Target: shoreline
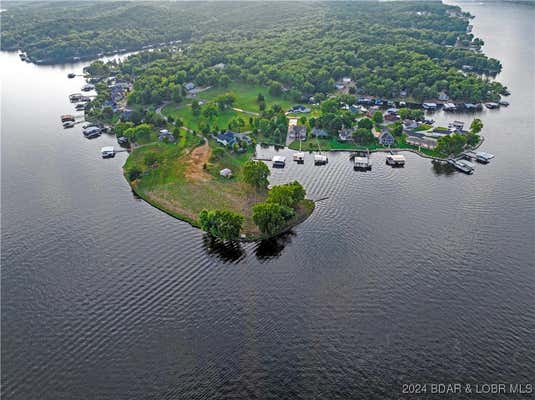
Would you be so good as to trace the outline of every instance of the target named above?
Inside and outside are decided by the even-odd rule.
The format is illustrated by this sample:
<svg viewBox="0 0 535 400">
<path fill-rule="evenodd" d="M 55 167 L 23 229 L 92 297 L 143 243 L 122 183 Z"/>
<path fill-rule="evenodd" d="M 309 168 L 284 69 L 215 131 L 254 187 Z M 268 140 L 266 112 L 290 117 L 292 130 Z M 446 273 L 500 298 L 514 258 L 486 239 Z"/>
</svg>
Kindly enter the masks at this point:
<svg viewBox="0 0 535 400">
<path fill-rule="evenodd" d="M 321 152 L 329 153 L 330 152 L 336 153 L 337 152 L 348 152 L 350 153 L 360 151 L 369 151 L 369 153 L 386 153 L 394 151 L 397 152 L 404 152 L 404 151 L 413 153 L 423 158 L 430 159 L 434 161 L 447 161 L 448 157 L 445 158 L 441 157 L 436 157 L 425 154 L 421 152 L 416 149 L 408 148 L 386 148 L 372 149 L 362 148 L 360 149 L 329 149 L 321 150 Z M 479 135 L 480 139 L 479 143 L 472 147 L 466 149 L 462 152 L 454 156 L 458 157 L 466 151 L 472 151 L 477 149 L 483 144 L 485 140 L 484 136 Z M 305 152 L 312 153 L 317 150 L 302 150 Z M 285 149 L 292 150 L 289 146 L 284 146 Z M 256 158 L 254 159 L 261 160 Z"/>
<path fill-rule="evenodd" d="M 309 218 L 315 209 L 317 202 L 321 200 L 304 199 L 300 205 L 299 209 L 302 212 L 296 212 L 296 214 L 283 229 L 272 235 L 246 235 L 234 241 L 236 242 L 257 242 L 273 238 L 286 233 Z M 201 227 L 198 221 L 184 215 L 173 212 L 165 208 L 165 207 L 150 199 L 140 191 L 128 180 L 123 166 L 123 176 L 126 181 L 135 195 L 151 206 L 178 220 L 185 222 L 194 228 L 206 233 Z"/>
</svg>

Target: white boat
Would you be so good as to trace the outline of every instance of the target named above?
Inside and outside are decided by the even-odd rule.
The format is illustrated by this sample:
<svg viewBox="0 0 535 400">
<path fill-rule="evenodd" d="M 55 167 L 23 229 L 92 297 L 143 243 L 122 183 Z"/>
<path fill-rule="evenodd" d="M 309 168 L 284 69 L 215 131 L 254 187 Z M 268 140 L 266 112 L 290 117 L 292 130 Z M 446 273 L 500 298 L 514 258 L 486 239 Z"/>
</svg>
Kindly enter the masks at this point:
<svg viewBox="0 0 535 400">
<path fill-rule="evenodd" d="M 315 155 L 314 156 L 314 164 L 317 165 L 324 165 L 328 163 L 328 157 L 322 154 L 317 154 Z"/>
<path fill-rule="evenodd" d="M 88 84 L 84 85 L 81 89 L 83 91 L 90 91 L 94 89 L 95 88 L 94 85 L 90 84 Z"/>
<path fill-rule="evenodd" d="M 356 156 L 355 156 L 353 160 L 354 164 L 354 169 L 357 170 L 371 170 L 371 164 L 368 157 Z"/>
<path fill-rule="evenodd" d="M 490 162 L 490 160 L 494 158 L 495 156 L 492 154 L 484 152 L 476 152 L 476 160 L 481 163 L 486 164 Z"/>
<path fill-rule="evenodd" d="M 82 134 L 88 138 L 92 138 L 100 135 L 101 134 L 101 130 L 99 127 L 93 126 L 91 126 L 83 130 Z"/>
<path fill-rule="evenodd" d="M 304 161 L 305 153 L 303 152 L 297 152 L 293 154 L 293 160 L 299 163 L 305 162 Z"/>
<path fill-rule="evenodd" d="M 101 148 L 101 152 L 102 158 L 113 158 L 115 155 L 115 151 L 113 146 L 107 146 Z"/>
<path fill-rule="evenodd" d="M 398 166 L 400 167 L 405 165 L 405 158 L 403 155 L 397 154 L 388 154 L 386 158 L 386 164 L 390 165 L 394 167 Z"/>
<path fill-rule="evenodd" d="M 422 105 L 423 108 L 427 110 L 435 110 L 437 108 L 437 104 L 436 103 L 424 102 Z"/>
<path fill-rule="evenodd" d="M 286 158 L 283 156 L 273 156 L 272 160 L 273 166 L 274 167 L 284 168 L 285 166 L 285 162 Z"/>
<path fill-rule="evenodd" d="M 452 159 L 448 159 L 448 163 L 453 166 L 458 170 L 464 173 L 468 174 L 472 174 L 474 170 L 474 165 L 468 161 L 463 159 L 459 160 Z"/>
<path fill-rule="evenodd" d="M 453 103 L 445 103 L 443 106 L 444 111 L 456 111 L 456 105 Z"/>
</svg>

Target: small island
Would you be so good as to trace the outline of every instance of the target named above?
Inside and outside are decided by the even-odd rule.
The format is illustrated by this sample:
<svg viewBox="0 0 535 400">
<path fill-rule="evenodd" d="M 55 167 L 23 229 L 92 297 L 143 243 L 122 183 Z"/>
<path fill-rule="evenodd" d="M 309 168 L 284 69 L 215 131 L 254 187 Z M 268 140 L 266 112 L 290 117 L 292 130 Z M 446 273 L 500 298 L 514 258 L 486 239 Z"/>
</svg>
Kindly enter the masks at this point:
<svg viewBox="0 0 535 400">
<path fill-rule="evenodd" d="M 305 199 L 305 189 L 297 182 L 268 189 L 269 167 L 254 158 L 256 144 L 286 146 L 299 152 L 356 151 L 361 152 L 410 150 L 422 156 L 445 162 L 481 145 L 482 121 L 475 117 L 469 127 L 453 118 L 457 110 L 476 112 L 484 107 L 495 109 L 508 104 L 502 97 L 509 94 L 507 88 L 491 78 L 501 70 L 501 63 L 484 55 L 481 50 L 483 42 L 471 33 L 470 16 L 459 8 L 438 3 L 402 2 L 319 2 L 286 4 L 277 9 L 256 2 L 248 8 L 246 21 L 231 31 L 217 28 L 233 20 L 232 12 L 224 15 L 211 26 L 204 26 L 196 37 L 188 37 L 188 43 L 164 42 L 135 54 L 120 62 L 94 62 L 85 69 L 86 78 L 98 94 L 95 98 L 80 97 L 86 120 L 111 126 L 120 144 L 132 151 L 124 167 L 125 176 L 136 193 L 158 208 L 226 240 L 251 240 L 273 236 L 304 220 L 313 211 L 314 203 Z M 24 47 L 25 37 L 8 29 L 6 42 L 27 51 L 30 57 L 39 50 Z M 439 109 L 452 113 L 452 120 L 445 126 L 436 126 L 429 113 Z M 155 15 L 178 12 L 173 4 L 151 4 Z M 199 21 L 214 11 L 192 7 L 190 11 Z M 119 28 L 113 43 L 121 42 L 122 32 Z M 327 158 L 320 155 L 314 159 L 326 163 Z M 96 50 L 92 47 L 81 47 L 90 53 Z"/>
</svg>

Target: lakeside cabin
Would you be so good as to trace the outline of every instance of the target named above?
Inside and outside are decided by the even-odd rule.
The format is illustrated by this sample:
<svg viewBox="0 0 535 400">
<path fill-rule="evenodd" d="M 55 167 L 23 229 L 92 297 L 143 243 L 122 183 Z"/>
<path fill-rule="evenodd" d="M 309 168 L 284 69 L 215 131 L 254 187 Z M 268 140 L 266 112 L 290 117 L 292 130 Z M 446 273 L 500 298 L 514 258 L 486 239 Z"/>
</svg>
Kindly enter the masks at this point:
<svg viewBox="0 0 535 400">
<path fill-rule="evenodd" d="M 411 145 L 416 146 L 427 149 L 432 150 L 436 148 L 438 144 L 437 140 L 429 137 L 421 136 L 423 137 L 413 136 L 408 136 L 406 139 L 406 143 Z"/>
<path fill-rule="evenodd" d="M 273 167 L 278 168 L 284 168 L 286 159 L 284 156 L 280 156 L 276 155 L 275 157 L 274 155 L 272 159 Z"/>
<path fill-rule="evenodd" d="M 391 133 L 386 130 L 382 132 L 379 137 L 379 143 L 385 146 L 390 146 L 394 144 L 395 142 L 395 140 Z"/>
</svg>

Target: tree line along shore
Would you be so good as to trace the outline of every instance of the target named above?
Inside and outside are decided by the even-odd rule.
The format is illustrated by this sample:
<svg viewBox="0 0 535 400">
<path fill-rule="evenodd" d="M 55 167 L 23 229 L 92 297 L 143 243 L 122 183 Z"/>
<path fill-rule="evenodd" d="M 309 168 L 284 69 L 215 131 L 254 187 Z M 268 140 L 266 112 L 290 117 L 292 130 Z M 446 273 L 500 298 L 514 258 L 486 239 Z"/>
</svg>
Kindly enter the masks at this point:
<svg viewBox="0 0 535 400">
<path fill-rule="evenodd" d="M 455 102 L 498 102 L 509 92 L 500 83 L 487 77 L 501 71 L 501 63 L 481 53 L 483 42 L 471 33 L 471 16 L 457 7 L 436 3 L 406 2 L 399 3 L 371 2 L 361 3 L 319 2 L 315 3 L 283 3 L 275 10 L 263 3 L 230 4 L 223 11 L 219 3 L 211 10 L 202 3 L 189 6 L 166 3 L 106 4 L 109 12 L 130 16 L 140 9 L 152 9 L 152 15 L 172 14 L 187 7 L 193 21 L 203 21 L 219 9 L 220 18 L 209 26 L 199 22 L 195 30 L 177 41 L 170 38 L 120 62 L 94 62 L 85 70 L 98 95 L 83 106 L 87 119 L 109 123 L 122 143 L 128 143 L 133 150 L 125 166 L 125 175 L 136 192 L 152 204 L 217 236 L 227 238 L 255 238 L 273 235 L 306 216 L 314 208 L 300 195 L 292 202 L 292 188 L 275 189 L 286 193 L 287 199 L 276 202 L 265 184 L 259 185 L 248 180 L 246 171 L 257 142 L 311 150 L 406 148 L 437 158 L 446 157 L 478 144 L 482 121 L 474 120 L 469 129 L 433 126 L 420 109 L 410 108 L 411 104 L 434 104 L 445 99 Z M 25 49 L 33 59 L 41 50 L 60 59 L 71 56 L 70 43 L 77 43 L 81 52 L 89 48 L 75 38 L 49 31 L 66 42 L 61 53 L 54 52 L 52 43 L 38 40 L 44 28 L 24 25 L 33 34 L 23 38 L 11 24 L 19 17 L 15 6 L 2 15 L 4 45 Z M 120 23 L 110 22 L 107 27 L 119 30 L 111 45 L 123 37 Z M 132 46 L 149 45 L 132 37 Z M 83 20 L 83 14 L 77 9 L 73 18 Z M 260 214 L 273 219 L 262 224 Z M 100 34 L 96 33 L 92 42 L 98 45 Z M 170 28 L 168 34 L 177 38 L 178 33 Z M 84 32 L 99 29 L 89 24 Z M 136 22 L 141 28 L 150 18 Z M 235 7 L 245 7 L 237 16 Z M 237 17 L 242 23 L 230 25 Z M 159 26 L 166 27 L 166 16 Z"/>
</svg>

